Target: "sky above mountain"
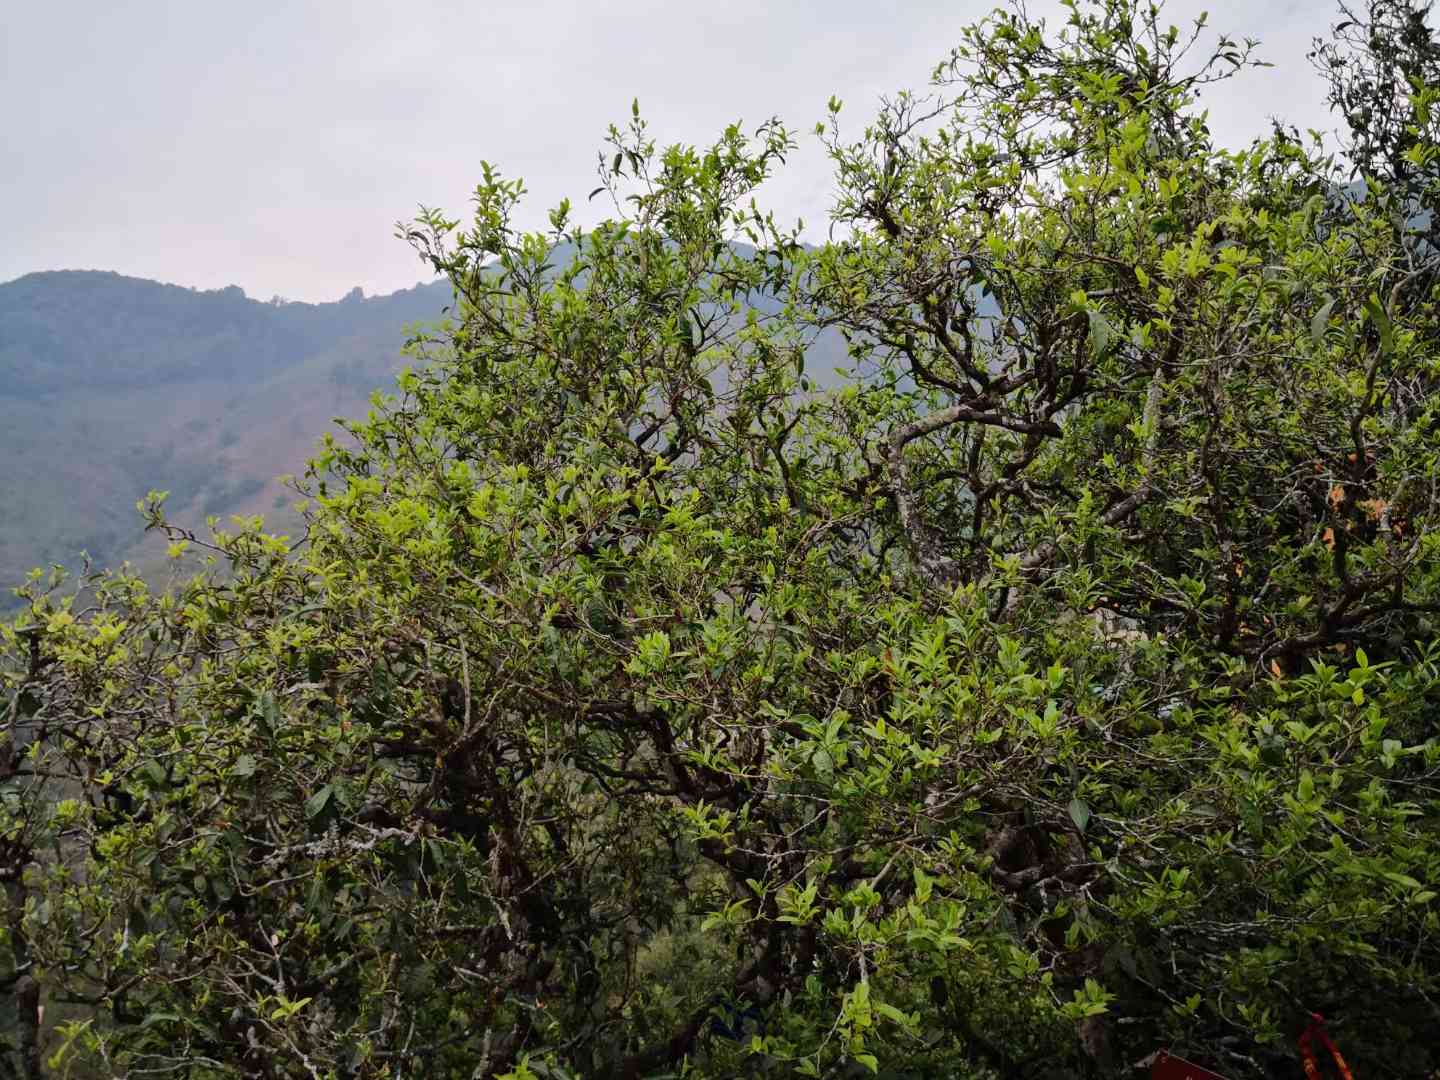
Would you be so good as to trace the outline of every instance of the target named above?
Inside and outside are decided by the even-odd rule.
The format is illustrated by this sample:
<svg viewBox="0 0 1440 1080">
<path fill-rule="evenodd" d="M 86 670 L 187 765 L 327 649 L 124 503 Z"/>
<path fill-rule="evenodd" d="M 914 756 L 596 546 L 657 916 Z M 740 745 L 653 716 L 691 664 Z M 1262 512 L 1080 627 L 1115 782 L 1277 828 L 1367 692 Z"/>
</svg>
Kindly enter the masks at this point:
<svg viewBox="0 0 1440 1080">
<path fill-rule="evenodd" d="M 636 96 L 659 141 L 705 142 L 733 119 L 752 126 L 776 114 L 800 131 L 803 145 L 766 197 L 782 218 L 805 218 L 811 239 L 821 236 L 831 187 L 826 162 L 810 130 L 832 92 L 846 101 L 846 126 L 858 134 L 880 95 L 922 84 L 964 27 L 994 6 L 992 0 L 789 0 L 737 0 L 705 5 L 647 0 L 352 1 L 266 0 L 224 5 L 178 0 L 64 0 L 12 6 L 0 42 L 0 100 L 7 102 L 0 143 L 0 281 L 41 269 L 98 268 L 206 288 L 238 283 L 253 296 L 328 301 L 359 285 L 371 293 L 392 291 L 429 275 L 392 230 L 422 202 L 462 215 L 484 159 L 525 180 L 530 193 L 522 225 L 537 226 L 562 195 L 583 205 L 606 126 L 627 117 Z M 1171 0 L 1165 10 L 1181 26 L 1208 9 L 1212 29 L 1260 38 L 1273 69 L 1248 73 L 1209 92 L 1213 131 L 1230 145 L 1247 141 L 1277 115 L 1303 127 L 1329 127 L 1319 84 L 1304 57 L 1312 39 L 1334 20 L 1331 0 Z M 1030 0 L 1031 11 L 1055 17 L 1055 0 Z"/>
</svg>

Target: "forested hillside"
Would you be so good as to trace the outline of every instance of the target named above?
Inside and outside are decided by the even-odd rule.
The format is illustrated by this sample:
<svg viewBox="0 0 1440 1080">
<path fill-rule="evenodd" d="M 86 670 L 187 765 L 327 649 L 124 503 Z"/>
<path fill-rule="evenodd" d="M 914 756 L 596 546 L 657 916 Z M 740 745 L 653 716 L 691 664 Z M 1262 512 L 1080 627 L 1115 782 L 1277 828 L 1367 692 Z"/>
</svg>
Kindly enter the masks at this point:
<svg viewBox="0 0 1440 1080">
<path fill-rule="evenodd" d="M 73 391 L 82 386 L 106 390 L 148 388 L 199 380 L 227 381 L 241 385 L 256 383 L 337 342 L 355 336 L 380 334 L 393 339 L 407 321 L 438 318 L 449 289 L 439 283 L 366 300 L 357 289 L 340 302 L 321 304 L 250 300 L 239 287 L 207 292 L 96 271 L 58 271 L 31 274 L 0 286 L 0 363 L 6 396 L 28 398 Z"/>
<path fill-rule="evenodd" d="M 152 554 L 138 547 L 144 525 L 135 505 L 149 489 L 169 489 L 176 514 L 198 526 L 210 515 L 265 513 L 281 526 L 295 522 L 277 475 L 299 471 L 332 417 L 362 414 L 371 391 L 389 386 L 400 368 L 407 324 L 439 319 L 452 294 L 444 282 L 367 300 L 356 292 L 336 304 L 257 302 L 237 288 L 204 292 L 101 272 L 64 271 L 32 274 L 0 286 L 0 452 L 7 464 L 0 486 L 7 513 L 0 519 L 0 607 L 12 606 L 10 590 L 32 568 L 54 561 L 76 566 L 83 550 L 101 567 Z"/>
<path fill-rule="evenodd" d="M 427 209 L 402 233 L 454 296 L 450 318 L 416 336 L 413 372 L 317 452 L 300 478 L 306 543 L 272 535 L 255 519 L 196 530 L 155 495 L 144 512 L 176 563 L 201 552 L 212 564 L 166 589 L 126 571 L 89 583 L 33 581 L 0 631 L 0 1063 L 20 1077 L 389 1078 L 953 1077 L 989 1080 L 1201 1075 L 1251 1080 L 1335 1076 L 1432 1078 L 1440 1067 L 1440 252 L 1440 47 L 1414 0 L 1344 8 L 1313 56 L 1341 135 L 1338 147 L 1283 125 L 1243 148 L 1216 144 L 1200 91 L 1255 64 L 1253 42 L 1171 24 L 1150 0 L 1075 0 L 1048 26 L 1017 0 L 964 31 L 923 96 L 901 92 L 858 116 L 835 98 L 816 133 L 834 169 L 829 238 L 811 247 L 761 202 L 799 138 L 777 119 L 696 145 L 658 146 L 637 104 L 602 146 L 599 192 L 615 217 L 584 226 L 562 202 L 537 233 L 515 224 L 524 185 L 485 164 L 467 221 Z M 827 382 L 815 340 L 844 341 L 852 376 Z"/>
</svg>

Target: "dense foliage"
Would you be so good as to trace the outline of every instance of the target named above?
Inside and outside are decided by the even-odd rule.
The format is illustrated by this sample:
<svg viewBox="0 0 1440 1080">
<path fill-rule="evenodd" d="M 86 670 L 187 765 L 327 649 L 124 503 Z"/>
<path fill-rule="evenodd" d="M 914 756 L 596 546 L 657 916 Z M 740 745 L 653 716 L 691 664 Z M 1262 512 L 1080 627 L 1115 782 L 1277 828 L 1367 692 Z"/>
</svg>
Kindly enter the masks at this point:
<svg viewBox="0 0 1440 1080">
<path fill-rule="evenodd" d="M 750 201 L 793 144 L 778 123 L 701 148 L 656 148 L 637 114 L 601 157 L 612 222 L 525 236 L 510 225 L 522 187 L 487 169 L 469 227 L 430 212 L 406 232 L 455 289 L 454 318 L 413 345 L 424 364 L 312 464 L 305 543 L 294 550 L 250 519 L 202 541 L 150 515 L 180 549 L 211 544 L 221 573 L 161 594 L 124 575 L 104 580 L 86 610 L 37 585 L 5 634 L 7 949 L 22 1057 L 43 1000 L 56 1074 L 219 1076 L 1110 1075 L 1165 1045 L 1233 1076 L 1294 1075 L 1293 1037 L 1320 1010 L 1359 1075 L 1421 1076 L 1437 1066 L 1440 978 L 1440 669 L 1436 300 L 1429 252 L 1377 177 L 1365 193 L 1337 186 L 1344 166 L 1283 131 L 1238 153 L 1214 146 L 1195 100 L 1199 86 L 1248 64 L 1248 46 L 1225 39 L 1198 61 L 1148 2 L 1102 0 L 1047 30 L 1010 8 L 974 27 L 936 73 L 933 96 L 893 98 L 860 135 L 820 125 L 836 169 L 835 241 L 807 250 Z M 822 328 L 847 336 L 855 370 L 838 390 L 812 384 L 804 350 Z M 1405 98 L 1419 134 L 1404 152 L 1429 165 L 1428 88 Z"/>
</svg>

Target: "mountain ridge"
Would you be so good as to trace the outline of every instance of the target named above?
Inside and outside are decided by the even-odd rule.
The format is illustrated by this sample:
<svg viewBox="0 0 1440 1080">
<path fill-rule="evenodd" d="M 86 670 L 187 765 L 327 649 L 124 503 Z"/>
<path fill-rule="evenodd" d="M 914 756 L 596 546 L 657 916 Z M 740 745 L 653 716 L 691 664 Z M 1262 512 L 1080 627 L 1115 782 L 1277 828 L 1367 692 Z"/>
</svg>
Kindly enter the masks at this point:
<svg viewBox="0 0 1440 1080">
<path fill-rule="evenodd" d="M 449 284 L 438 280 L 377 297 L 364 297 L 357 288 L 340 300 L 315 304 L 297 301 L 261 301 L 248 297 L 238 285 L 206 291 L 100 270 L 36 271 L 0 285 L 0 396 L 32 396 L 53 391 L 78 375 L 104 386 L 136 386 L 154 378 L 237 377 L 293 362 L 295 354 L 312 349 L 346 331 L 376 330 L 438 315 L 449 296 Z"/>
</svg>

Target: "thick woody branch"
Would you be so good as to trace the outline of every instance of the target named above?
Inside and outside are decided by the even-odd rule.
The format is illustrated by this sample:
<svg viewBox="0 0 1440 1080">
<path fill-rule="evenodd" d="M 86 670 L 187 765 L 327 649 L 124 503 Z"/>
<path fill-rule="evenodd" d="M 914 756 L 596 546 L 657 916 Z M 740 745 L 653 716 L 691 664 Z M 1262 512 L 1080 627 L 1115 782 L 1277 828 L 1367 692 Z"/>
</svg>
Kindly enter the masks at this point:
<svg viewBox="0 0 1440 1080">
<path fill-rule="evenodd" d="M 1062 435 L 1058 424 L 1048 420 L 1035 422 L 975 408 L 971 405 L 957 405 L 934 413 L 897 428 L 891 435 L 887 459 L 891 486 L 907 540 L 924 576 L 934 584 L 952 583 L 960 579 L 959 565 L 943 552 L 939 539 L 924 521 L 904 449 L 909 443 L 950 425 L 967 422 L 1002 428 L 1022 434 L 1055 437 Z"/>
</svg>

